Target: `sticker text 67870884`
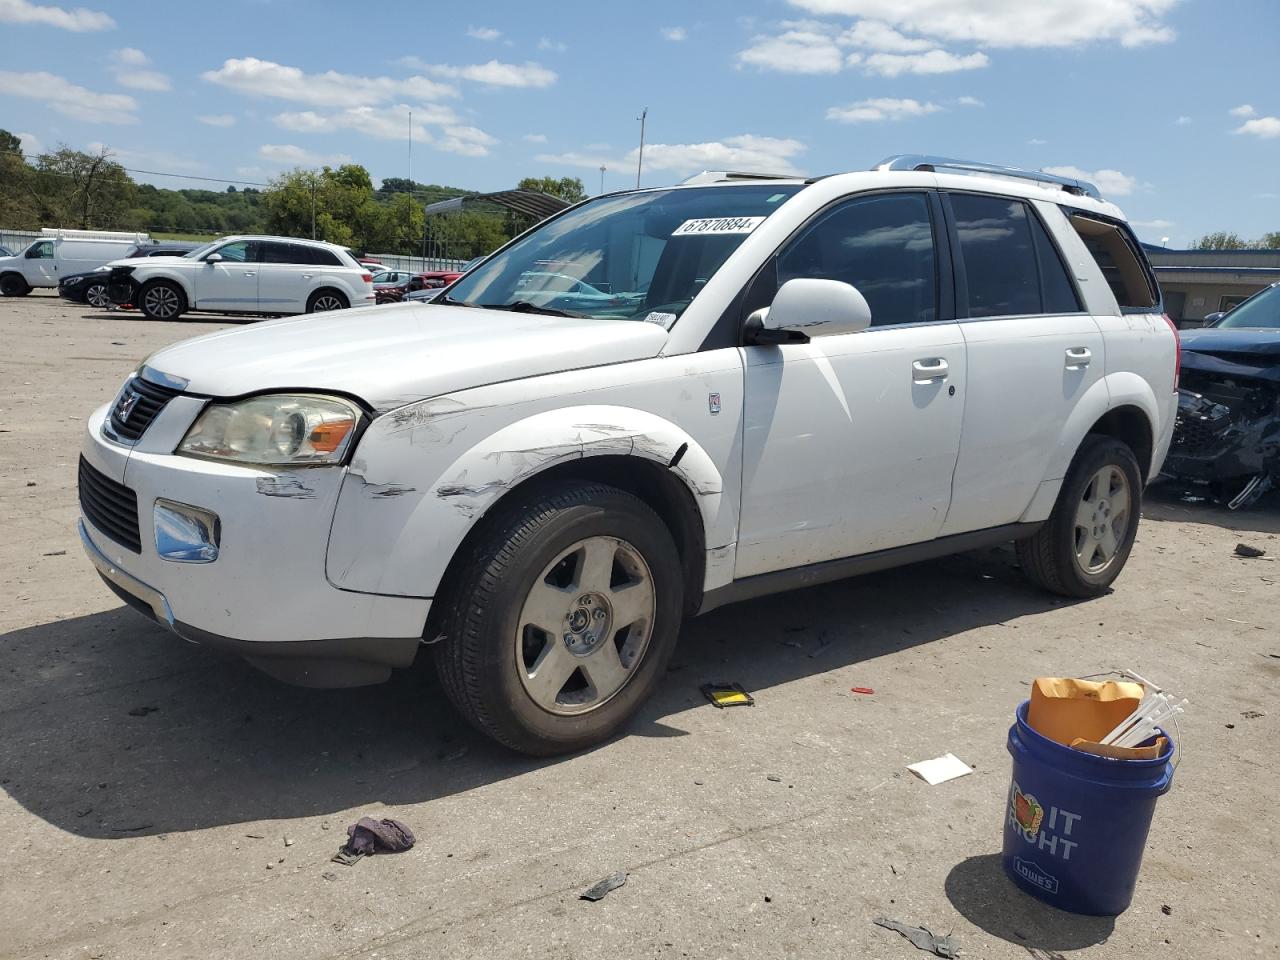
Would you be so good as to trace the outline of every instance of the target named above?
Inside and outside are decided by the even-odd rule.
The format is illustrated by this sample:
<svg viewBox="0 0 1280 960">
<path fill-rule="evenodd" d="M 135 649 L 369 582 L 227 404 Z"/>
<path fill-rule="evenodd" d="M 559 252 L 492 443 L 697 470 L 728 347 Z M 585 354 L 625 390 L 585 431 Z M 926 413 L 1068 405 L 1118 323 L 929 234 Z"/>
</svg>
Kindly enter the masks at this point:
<svg viewBox="0 0 1280 960">
<path fill-rule="evenodd" d="M 766 219 L 762 215 L 752 217 L 732 217 L 686 220 L 672 232 L 672 236 L 704 235 L 715 234 L 749 234 Z"/>
</svg>

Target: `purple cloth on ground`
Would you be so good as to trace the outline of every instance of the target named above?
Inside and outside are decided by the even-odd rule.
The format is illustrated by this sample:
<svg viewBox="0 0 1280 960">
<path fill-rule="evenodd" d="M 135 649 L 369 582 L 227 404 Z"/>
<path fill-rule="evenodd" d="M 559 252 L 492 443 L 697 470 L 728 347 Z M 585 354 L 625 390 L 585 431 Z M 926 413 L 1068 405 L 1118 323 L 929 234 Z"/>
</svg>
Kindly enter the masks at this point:
<svg viewBox="0 0 1280 960">
<path fill-rule="evenodd" d="M 347 848 L 361 855 L 371 855 L 377 852 L 400 852 L 414 847 L 415 838 L 410 828 L 398 820 L 392 819 L 375 820 L 369 817 L 362 817 L 357 823 L 348 827 L 347 831 L 349 839 Z"/>
</svg>

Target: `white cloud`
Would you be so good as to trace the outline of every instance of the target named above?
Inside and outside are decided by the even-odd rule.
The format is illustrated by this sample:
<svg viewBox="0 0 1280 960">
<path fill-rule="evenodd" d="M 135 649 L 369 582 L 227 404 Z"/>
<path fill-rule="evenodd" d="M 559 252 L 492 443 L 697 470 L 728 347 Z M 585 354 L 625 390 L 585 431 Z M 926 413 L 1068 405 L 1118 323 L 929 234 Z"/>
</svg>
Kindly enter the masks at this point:
<svg viewBox="0 0 1280 960">
<path fill-rule="evenodd" d="M 861 101 L 842 107 L 833 107 L 828 109 L 826 115 L 827 119 L 843 123 L 874 122 L 903 119 L 922 116 L 940 111 L 942 107 L 930 102 L 922 103 L 914 99 L 874 98 Z"/>
<path fill-rule="evenodd" d="M 1174 120 L 1175 125 L 1189 125 L 1193 122 L 1191 116 L 1181 115 Z"/>
<path fill-rule="evenodd" d="M 467 156 L 484 156 L 488 154 L 488 147 L 499 143 L 497 139 L 475 127 L 454 125 L 444 127 L 444 136 L 434 145 L 440 150 Z"/>
<path fill-rule="evenodd" d="M 259 155 L 264 159 L 276 164 L 288 166 L 337 166 L 349 162 L 351 158 L 344 154 L 322 155 L 313 153 L 295 145 L 283 144 L 285 145 L 265 144 L 259 147 Z"/>
<path fill-rule="evenodd" d="M 203 72 L 202 79 L 248 95 L 266 96 L 326 107 L 358 107 L 398 98 L 429 101 L 458 95 L 454 87 L 417 76 L 400 80 L 387 77 L 368 77 L 328 71 L 318 74 L 308 74 L 298 68 L 250 57 L 227 59 L 219 69 Z"/>
<path fill-rule="evenodd" d="M 1280 136 L 1280 117 L 1267 116 L 1249 120 L 1232 132 L 1239 134 L 1249 134 L 1265 139 L 1272 139 Z"/>
<path fill-rule="evenodd" d="M 21 148 L 23 153 L 29 156 L 34 156 L 44 152 L 44 145 L 41 139 L 30 133 L 20 132 L 16 134 L 21 142 Z"/>
<path fill-rule="evenodd" d="M 220 114 L 216 115 L 201 115 L 197 117 L 198 121 L 209 126 L 220 127 L 224 128 L 233 126 L 236 122 L 236 118 L 232 115 L 228 114 Z"/>
<path fill-rule="evenodd" d="M 875 53 L 865 58 L 864 65 L 868 72 L 890 77 L 895 77 L 904 73 L 921 74 L 938 74 L 984 68 L 990 63 L 985 53 L 977 52 L 966 55 L 959 55 L 940 49 L 934 49 L 924 53 L 908 54 Z"/>
<path fill-rule="evenodd" d="M 112 62 L 110 69 L 119 84 L 131 88 L 152 91 L 166 91 L 172 88 L 168 76 L 157 71 L 145 69 L 150 62 L 148 57 L 139 49 L 127 47 L 113 51 L 111 56 Z"/>
<path fill-rule="evenodd" d="M 749 47 L 738 54 L 738 63 L 749 65 L 762 70 L 801 74 L 837 74 L 845 64 L 843 54 L 833 38 L 821 32 L 800 29 L 787 31 L 776 37 L 756 36 Z"/>
<path fill-rule="evenodd" d="M 717 141 L 683 144 L 646 144 L 644 155 L 644 170 L 674 171 L 678 173 L 694 173 L 705 169 L 720 170 L 751 170 L 790 174 L 798 172 L 793 161 L 807 149 L 801 141 L 745 134 Z M 633 149 L 623 158 L 601 154 L 578 152 L 538 155 L 535 159 L 539 162 L 597 169 L 602 165 L 619 170 L 636 169 L 638 149 Z"/>
<path fill-rule="evenodd" d="M 489 27 L 476 27 L 472 26 L 467 28 L 466 36 L 483 41 L 494 41 L 501 38 L 502 34 L 499 30 Z"/>
<path fill-rule="evenodd" d="M 38 5 L 27 0 L 0 0 L 0 22 L 47 25 L 75 32 L 87 32 L 111 29 L 117 25 L 108 14 L 83 8 L 68 9 L 53 5 Z"/>
<path fill-rule="evenodd" d="M 412 111 L 412 136 L 414 140 L 429 142 L 432 138 L 425 125 L 455 123 L 459 120 L 451 108 L 435 105 L 412 108 L 404 103 L 392 106 L 355 107 L 329 114 L 323 114 L 312 111 L 278 113 L 273 119 L 278 127 L 297 132 L 316 133 L 333 132 L 340 129 L 349 129 L 377 139 L 408 140 L 410 136 L 410 115 Z"/>
<path fill-rule="evenodd" d="M 661 28 L 661 32 L 664 38 L 670 41 L 677 42 L 681 42 L 687 39 L 688 34 L 686 28 L 682 26 L 675 26 Z"/>
<path fill-rule="evenodd" d="M 1126 47 L 1173 41 L 1174 31 L 1162 19 L 1179 0 L 971 0 L 788 0 L 793 5 L 815 15 L 857 17 L 879 21 L 897 29 L 942 42 L 969 42 L 991 47 L 1065 47 L 1101 41 L 1117 41 Z"/>
<path fill-rule="evenodd" d="M 205 165 L 200 161 L 191 157 L 164 151 L 142 150 L 112 146 L 100 141 L 90 141 L 85 148 L 92 154 L 108 151 L 115 161 L 123 164 L 136 166 L 145 165 L 171 171 L 185 171 L 194 172 L 204 169 Z"/>
<path fill-rule="evenodd" d="M 537 49 L 542 51 L 563 52 L 567 51 L 567 45 L 559 41 L 554 41 L 546 37 L 541 37 L 537 44 Z"/>
<path fill-rule="evenodd" d="M 1130 221 L 1132 226 L 1143 229 L 1160 230 L 1166 229 L 1175 225 L 1175 222 L 1164 219 L 1154 219 L 1146 221 L 1137 221 L 1139 220 Z"/>
<path fill-rule="evenodd" d="M 522 136 L 522 138 L 525 142 L 541 144 L 546 143 L 548 138 L 543 134 L 528 133 Z"/>
<path fill-rule="evenodd" d="M 1050 174 L 1093 182 L 1104 195 L 1123 196 L 1131 194 L 1139 185 L 1138 179 L 1113 169 L 1102 169 L 1090 171 L 1071 165 L 1043 167 L 1043 171 Z"/>
<path fill-rule="evenodd" d="M 1233 108 L 1228 111 L 1229 115 L 1238 118 L 1246 118 L 1256 116 L 1256 109 L 1250 104 L 1243 104 Z"/>
<path fill-rule="evenodd" d="M 23 97 L 46 103 L 52 109 L 66 116 L 85 121 L 115 124 L 131 124 L 137 122 L 137 103 L 132 97 L 122 94 L 98 93 L 72 83 L 60 76 L 46 72 L 21 73 L 0 71 L 0 95 Z"/>
<path fill-rule="evenodd" d="M 984 101 L 971 96 L 960 96 L 955 101 L 956 105 L 974 107 L 984 107 L 985 105 Z"/>
<path fill-rule="evenodd" d="M 512 64 L 491 60 L 486 63 L 461 66 L 438 65 L 428 68 L 434 75 L 461 79 L 487 85 L 520 88 L 529 87 L 540 88 L 549 86 L 557 80 L 555 72 L 536 63 Z"/>
<path fill-rule="evenodd" d="M 873 20 L 859 20 L 852 28 L 840 35 L 841 44 L 883 52 L 896 53 L 909 53 L 926 51 L 936 46 L 934 42 L 919 38 L 908 38 L 883 22 Z"/>
<path fill-rule="evenodd" d="M 1047 144 L 1047 140 L 1040 138 L 1032 138 L 1027 141 L 1028 145 L 1037 146 L 1042 146 Z"/>
</svg>

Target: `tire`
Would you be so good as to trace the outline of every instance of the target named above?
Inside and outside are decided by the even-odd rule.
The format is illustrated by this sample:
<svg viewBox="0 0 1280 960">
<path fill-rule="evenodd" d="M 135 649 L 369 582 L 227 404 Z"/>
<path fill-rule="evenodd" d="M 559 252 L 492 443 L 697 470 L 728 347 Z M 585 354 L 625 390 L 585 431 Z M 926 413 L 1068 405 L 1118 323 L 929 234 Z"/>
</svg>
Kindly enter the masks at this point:
<svg viewBox="0 0 1280 960">
<path fill-rule="evenodd" d="M 107 309 L 112 306 L 112 302 L 107 295 L 106 283 L 92 283 L 84 292 L 84 301 L 85 303 L 98 309 Z"/>
<path fill-rule="evenodd" d="M 327 312 L 332 310 L 347 309 L 350 305 L 347 297 L 340 292 L 329 288 L 324 288 L 314 292 L 308 300 L 306 309 L 306 313 Z"/>
<path fill-rule="evenodd" d="M 1017 557 L 1027 578 L 1051 592 L 1070 597 L 1085 598 L 1103 595 L 1123 569 L 1133 544 L 1141 511 L 1143 486 L 1138 462 L 1129 446 L 1111 437 L 1091 434 L 1085 438 L 1069 469 L 1050 517 L 1033 537 L 1016 542 Z"/>
<path fill-rule="evenodd" d="M 548 756 L 579 750 L 607 739 L 632 716 L 662 678 L 678 637 L 683 607 L 683 573 L 675 543 L 661 519 L 644 502 L 616 488 L 594 483 L 577 483 L 558 488 L 533 488 L 489 519 L 458 558 L 441 593 L 446 605 L 441 623 L 444 637 L 435 648 L 435 662 L 446 694 L 470 723 L 507 747 L 532 756 Z"/>
<path fill-rule="evenodd" d="M 0 277 L 0 295 L 8 297 L 26 296 L 32 288 L 20 274 L 8 273 Z"/>
<path fill-rule="evenodd" d="M 156 280 L 144 284 L 139 291 L 136 304 L 147 319 L 167 321 L 177 320 L 188 308 L 187 298 L 181 287 L 171 281 L 165 280 Z"/>
</svg>

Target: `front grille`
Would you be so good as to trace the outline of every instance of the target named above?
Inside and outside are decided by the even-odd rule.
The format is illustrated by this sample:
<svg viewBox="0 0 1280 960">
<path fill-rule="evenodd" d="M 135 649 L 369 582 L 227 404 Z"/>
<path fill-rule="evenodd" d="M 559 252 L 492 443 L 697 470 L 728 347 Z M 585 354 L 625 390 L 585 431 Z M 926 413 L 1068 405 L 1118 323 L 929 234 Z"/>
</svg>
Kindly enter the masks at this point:
<svg viewBox="0 0 1280 960">
<path fill-rule="evenodd" d="M 112 480 L 94 468 L 81 455 L 78 474 L 79 500 L 83 514 L 96 528 L 111 539 L 135 553 L 141 553 L 141 547 L 136 494 L 127 487 Z"/>
<path fill-rule="evenodd" d="M 1198 452 L 1211 450 L 1220 447 L 1230 422 L 1200 416 L 1180 414 L 1176 419 L 1172 447 L 1180 453 L 1190 455 Z"/>
<path fill-rule="evenodd" d="M 138 440 L 165 406 L 179 391 L 153 384 L 138 377 L 133 377 L 125 386 L 109 414 L 112 431 L 118 438 L 131 442 Z"/>
</svg>

